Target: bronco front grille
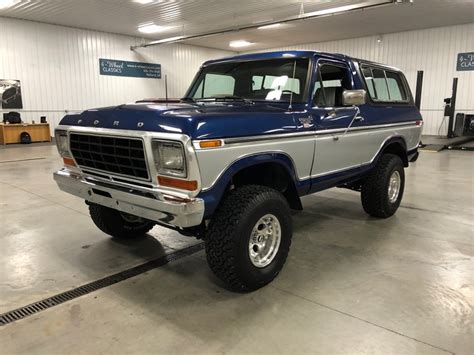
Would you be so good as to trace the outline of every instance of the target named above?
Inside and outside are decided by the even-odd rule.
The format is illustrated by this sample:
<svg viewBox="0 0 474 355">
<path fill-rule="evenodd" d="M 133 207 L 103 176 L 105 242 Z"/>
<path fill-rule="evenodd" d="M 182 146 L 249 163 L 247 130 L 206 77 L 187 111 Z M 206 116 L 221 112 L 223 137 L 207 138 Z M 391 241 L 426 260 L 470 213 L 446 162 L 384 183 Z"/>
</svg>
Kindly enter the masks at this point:
<svg viewBox="0 0 474 355">
<path fill-rule="evenodd" d="M 79 167 L 85 167 L 120 175 L 149 180 L 149 176 L 146 161 L 143 145 L 143 141 L 139 139 L 80 134 L 70 133 L 70 150 Z"/>
</svg>

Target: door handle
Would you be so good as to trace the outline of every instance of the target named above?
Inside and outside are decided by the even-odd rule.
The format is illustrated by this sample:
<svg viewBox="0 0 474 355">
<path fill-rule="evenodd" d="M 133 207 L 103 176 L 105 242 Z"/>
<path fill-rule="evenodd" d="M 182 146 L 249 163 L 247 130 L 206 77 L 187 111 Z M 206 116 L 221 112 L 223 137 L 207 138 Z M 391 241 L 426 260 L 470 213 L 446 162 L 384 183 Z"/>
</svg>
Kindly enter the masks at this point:
<svg viewBox="0 0 474 355">
<path fill-rule="evenodd" d="M 354 118 L 354 122 L 355 121 L 363 122 L 365 120 L 364 117 L 358 115 Z"/>
</svg>

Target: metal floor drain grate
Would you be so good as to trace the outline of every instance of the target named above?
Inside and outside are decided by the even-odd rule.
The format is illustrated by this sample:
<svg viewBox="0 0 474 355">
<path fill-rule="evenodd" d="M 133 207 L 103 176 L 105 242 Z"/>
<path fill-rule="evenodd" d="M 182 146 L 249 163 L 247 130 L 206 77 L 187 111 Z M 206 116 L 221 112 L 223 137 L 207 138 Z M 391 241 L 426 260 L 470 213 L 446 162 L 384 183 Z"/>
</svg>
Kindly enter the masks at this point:
<svg viewBox="0 0 474 355">
<path fill-rule="evenodd" d="M 66 302 L 87 294 L 109 286 L 167 264 L 186 256 L 189 256 L 204 249 L 204 243 L 200 243 L 181 250 L 176 251 L 164 256 L 145 263 L 120 272 L 78 287 L 74 289 L 49 297 L 45 299 L 17 309 L 4 313 L 0 315 L 0 327 L 30 316 L 52 307 Z"/>
</svg>

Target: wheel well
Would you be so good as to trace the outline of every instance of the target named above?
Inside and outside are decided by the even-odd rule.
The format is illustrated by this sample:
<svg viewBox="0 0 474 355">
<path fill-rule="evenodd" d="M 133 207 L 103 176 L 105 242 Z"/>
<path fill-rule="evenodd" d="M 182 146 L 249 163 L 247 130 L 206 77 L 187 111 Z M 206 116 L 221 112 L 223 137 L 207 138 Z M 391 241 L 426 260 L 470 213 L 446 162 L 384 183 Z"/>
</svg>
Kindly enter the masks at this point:
<svg viewBox="0 0 474 355">
<path fill-rule="evenodd" d="M 302 210 L 302 205 L 293 179 L 287 168 L 281 164 L 273 162 L 268 162 L 247 167 L 239 171 L 233 176 L 230 185 L 235 188 L 245 185 L 254 184 L 270 187 L 282 193 L 289 203 L 291 209 L 298 210 Z"/>
<path fill-rule="evenodd" d="M 401 159 L 405 167 L 408 167 L 409 164 L 408 159 L 407 152 L 405 146 L 401 142 L 397 141 L 389 144 L 383 149 L 382 154 L 390 153 L 393 154 L 398 155 Z"/>
</svg>

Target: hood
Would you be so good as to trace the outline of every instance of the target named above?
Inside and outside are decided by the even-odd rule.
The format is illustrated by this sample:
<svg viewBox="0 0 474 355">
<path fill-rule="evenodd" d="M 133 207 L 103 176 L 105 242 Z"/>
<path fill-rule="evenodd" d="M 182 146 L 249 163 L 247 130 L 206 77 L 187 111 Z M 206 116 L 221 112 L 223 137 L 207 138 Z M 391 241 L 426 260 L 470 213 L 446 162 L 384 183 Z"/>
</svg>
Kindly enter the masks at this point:
<svg viewBox="0 0 474 355">
<path fill-rule="evenodd" d="M 193 139 L 210 139 L 236 137 L 274 133 L 284 133 L 291 132 L 297 129 L 293 115 L 287 112 L 287 105 L 264 103 L 251 104 L 238 102 L 227 103 L 217 102 L 210 103 L 181 103 L 153 104 L 149 103 L 131 104 L 87 110 L 79 114 L 72 114 L 65 116 L 59 124 L 65 125 L 116 129 L 168 133 L 180 133 L 188 135 Z"/>
</svg>

